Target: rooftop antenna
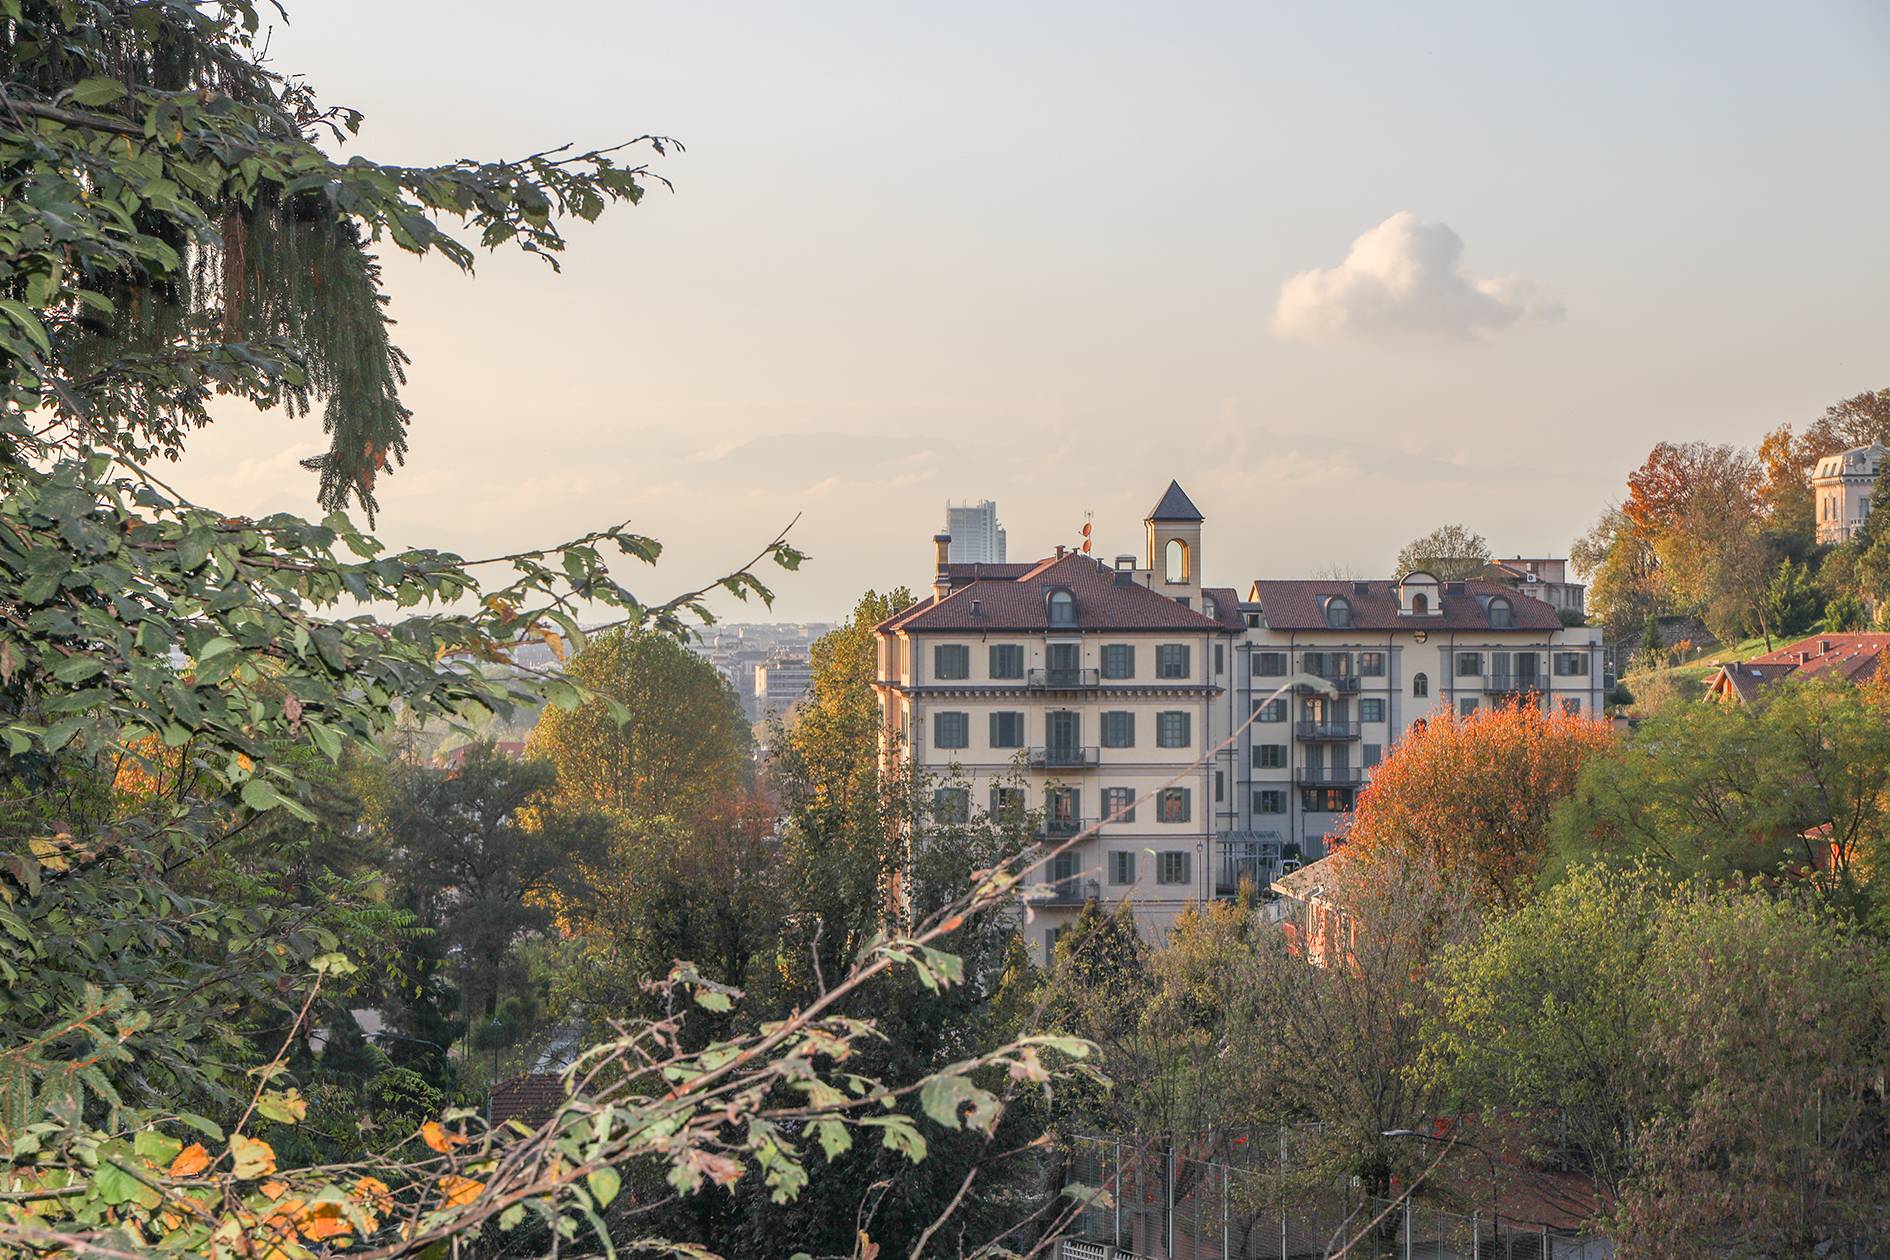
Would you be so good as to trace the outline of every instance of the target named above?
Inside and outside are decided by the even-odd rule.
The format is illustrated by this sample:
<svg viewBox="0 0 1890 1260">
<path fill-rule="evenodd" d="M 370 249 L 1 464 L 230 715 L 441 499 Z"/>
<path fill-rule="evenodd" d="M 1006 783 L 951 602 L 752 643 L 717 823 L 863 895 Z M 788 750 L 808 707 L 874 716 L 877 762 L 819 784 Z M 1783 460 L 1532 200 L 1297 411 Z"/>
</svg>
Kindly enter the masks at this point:
<svg viewBox="0 0 1890 1260">
<path fill-rule="evenodd" d="M 1085 510 L 1083 523 L 1080 530 L 1081 544 L 1080 549 L 1082 554 L 1087 555 L 1092 554 L 1092 536 L 1093 514 L 1090 510 Z"/>
</svg>

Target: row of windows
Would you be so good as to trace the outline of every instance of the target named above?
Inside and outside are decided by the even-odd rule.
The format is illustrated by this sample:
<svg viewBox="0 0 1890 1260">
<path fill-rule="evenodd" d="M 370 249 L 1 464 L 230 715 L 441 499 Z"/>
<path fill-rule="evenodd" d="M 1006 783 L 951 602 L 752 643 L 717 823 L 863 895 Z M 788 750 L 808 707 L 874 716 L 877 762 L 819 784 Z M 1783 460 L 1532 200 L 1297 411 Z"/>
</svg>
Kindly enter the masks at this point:
<svg viewBox="0 0 1890 1260">
<path fill-rule="evenodd" d="M 1382 677 L 1386 672 L 1386 654 L 1382 652 L 1309 652 L 1301 653 L 1302 668 L 1307 672 L 1326 677 Z M 1260 651 L 1251 654 L 1250 667 L 1254 677 L 1285 677 L 1290 671 L 1290 654 L 1283 651 Z M 1553 669 L 1556 676 L 1584 677 L 1590 674 L 1589 654 L 1577 651 L 1558 651 L 1553 654 Z M 1456 672 L 1461 676 L 1483 673 L 1485 653 L 1478 651 L 1457 652 Z M 1538 652 L 1526 651 L 1514 653 L 1518 673 L 1537 668 Z M 1506 659 L 1510 654 L 1503 652 L 1490 652 L 1492 663 Z M 1419 674 L 1414 677 L 1414 690 L 1418 694 L 1415 683 L 1425 675 Z"/>
<path fill-rule="evenodd" d="M 1306 813 L 1350 812 L 1355 802 L 1354 789 L 1347 787 L 1301 788 L 1301 810 Z M 1287 794 L 1286 789 L 1256 789 L 1253 794 L 1252 805 L 1254 813 L 1278 815 L 1286 812 Z"/>
<path fill-rule="evenodd" d="M 1558 698 L 1560 713 L 1570 716 L 1579 716 L 1583 711 L 1581 698 L 1572 696 Z M 1458 702 L 1458 711 L 1460 715 L 1466 716 L 1476 713 L 1480 707 L 1478 699 L 1471 697 L 1461 697 Z M 1542 707 L 1547 708 L 1546 702 Z"/>
<path fill-rule="evenodd" d="M 942 681 L 967 680 L 970 676 L 970 646 L 962 644 L 936 644 L 933 656 L 933 677 Z M 995 680 L 1022 680 L 1025 676 L 1025 652 L 1022 644 L 994 644 L 988 646 L 988 677 Z M 1107 680 L 1127 680 L 1135 677 L 1136 646 L 1131 644 L 1107 644 L 1100 648 L 1100 676 Z M 1155 647 L 1155 675 L 1161 679 L 1187 679 L 1191 677 L 1191 647 L 1187 644 L 1162 644 Z M 1076 644 L 1051 644 L 1047 656 L 1050 669 L 1077 669 L 1081 651 Z"/>
<path fill-rule="evenodd" d="M 933 817 L 936 822 L 962 824 L 970 821 L 971 802 L 970 789 L 959 785 L 937 788 L 933 795 Z M 1159 790 L 1155 798 L 1155 822 L 1170 824 L 1187 823 L 1192 819 L 1191 788 L 1167 787 Z M 1131 823 L 1136 821 L 1136 790 L 1128 787 L 1107 787 L 1101 790 L 1101 823 Z M 1051 821 L 1083 822 L 1080 789 L 1054 788 L 1045 793 L 1045 817 Z M 995 786 L 991 789 L 990 814 L 996 821 L 1020 822 L 1027 806 L 1024 789 L 1014 786 Z"/>
<path fill-rule="evenodd" d="M 1284 744 L 1269 743 L 1252 745 L 1251 762 L 1254 769 L 1285 769 L 1289 765 L 1288 746 Z M 1367 743 L 1363 745 L 1362 766 L 1366 768 L 1374 767 L 1382 761 L 1383 744 Z"/>
<path fill-rule="evenodd" d="M 960 711 L 935 711 L 933 715 L 932 745 L 937 749 L 956 750 L 969 748 L 970 714 Z M 998 749 L 1022 748 L 1025 742 L 1025 713 L 1021 711 L 997 711 L 989 714 L 989 746 Z M 1161 711 L 1156 714 L 1156 747 L 1166 749 L 1186 749 L 1192 744 L 1191 714 L 1186 711 Z M 1135 711 L 1106 711 L 1101 714 L 1101 745 L 1106 748 L 1132 748 L 1136 746 Z M 1067 713 L 1064 729 L 1068 744 L 1073 747 L 1081 746 L 1080 714 Z"/>
</svg>

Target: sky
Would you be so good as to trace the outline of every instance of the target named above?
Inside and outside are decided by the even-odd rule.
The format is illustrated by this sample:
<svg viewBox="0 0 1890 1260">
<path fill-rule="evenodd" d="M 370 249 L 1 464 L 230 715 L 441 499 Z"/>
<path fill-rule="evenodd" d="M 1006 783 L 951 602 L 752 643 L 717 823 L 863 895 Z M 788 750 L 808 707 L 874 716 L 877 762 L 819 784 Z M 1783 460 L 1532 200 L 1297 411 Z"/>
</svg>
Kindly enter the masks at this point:
<svg viewBox="0 0 1890 1260">
<path fill-rule="evenodd" d="M 1403 543 L 1445 521 L 1469 525 L 1502 554 L 1563 555 L 1658 439 L 1752 442 L 1780 423 L 1804 424 L 1836 399 L 1890 384 L 1890 5 L 1878 0 L 1625 4 L 666 4 L 305 0 L 271 36 L 274 63 L 367 115 L 355 152 L 416 163 L 671 134 L 687 151 L 652 163 L 675 187 L 571 229 L 562 274 L 519 254 L 482 257 L 475 276 L 390 250 L 385 273 L 415 412 L 408 465 L 380 482 L 384 539 L 479 554 L 547 543 L 626 518 L 667 545 L 657 568 L 618 571 L 646 599 L 670 595 L 738 565 L 791 520 L 809 564 L 777 581 L 776 619 L 835 620 L 869 587 L 925 586 L 946 500 L 996 499 L 1014 560 L 1047 554 L 1093 512 L 1099 554 L 1141 551 L 1141 517 L 1176 477 L 1207 516 L 1201 571 L 1217 586 L 1332 569 L 1383 575 Z M 179 489 L 230 512 L 314 511 L 314 479 L 296 461 L 322 448 L 319 420 L 239 413 L 201 434 L 178 472 Z M 730 620 L 762 620 L 760 608 L 724 603 Z"/>
</svg>

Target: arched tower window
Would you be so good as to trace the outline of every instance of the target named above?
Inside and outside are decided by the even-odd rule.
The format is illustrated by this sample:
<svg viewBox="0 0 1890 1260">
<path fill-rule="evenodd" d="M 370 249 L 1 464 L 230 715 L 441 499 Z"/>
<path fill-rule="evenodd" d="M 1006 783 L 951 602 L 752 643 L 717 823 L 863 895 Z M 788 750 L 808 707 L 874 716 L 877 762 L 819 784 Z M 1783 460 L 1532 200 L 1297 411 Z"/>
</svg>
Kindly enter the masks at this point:
<svg viewBox="0 0 1890 1260">
<path fill-rule="evenodd" d="M 1169 584 L 1187 584 L 1189 580 L 1189 557 L 1187 544 L 1179 538 L 1170 538 L 1164 550 L 1164 579 Z"/>
<path fill-rule="evenodd" d="M 1420 672 L 1413 675 L 1412 684 L 1412 693 L 1414 697 L 1428 697 L 1429 692 L 1428 677 L 1426 673 Z"/>
<path fill-rule="evenodd" d="M 1049 623 L 1053 626 L 1074 626 L 1076 622 L 1075 601 L 1072 593 L 1067 590 L 1055 590 L 1050 593 L 1047 606 Z"/>
</svg>

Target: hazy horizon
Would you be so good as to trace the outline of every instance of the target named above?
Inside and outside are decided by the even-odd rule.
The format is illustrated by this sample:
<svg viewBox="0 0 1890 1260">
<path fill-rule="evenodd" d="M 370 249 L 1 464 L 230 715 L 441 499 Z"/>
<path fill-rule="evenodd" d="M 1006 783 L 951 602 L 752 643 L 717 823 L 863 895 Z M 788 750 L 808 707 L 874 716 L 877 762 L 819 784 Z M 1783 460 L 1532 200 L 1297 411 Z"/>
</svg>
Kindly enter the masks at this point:
<svg viewBox="0 0 1890 1260">
<path fill-rule="evenodd" d="M 676 188 L 570 229 L 562 276 L 524 257 L 483 256 L 475 278 L 387 251 L 396 339 L 411 355 L 411 461 L 381 482 L 383 538 L 478 553 L 555 540 L 628 517 L 668 546 L 654 574 L 621 571 L 640 592 L 669 595 L 744 560 L 792 517 L 809 565 L 774 576 L 776 610 L 725 603 L 728 620 L 838 621 L 863 589 L 923 585 L 946 500 L 996 499 L 1014 560 L 1046 554 L 1094 511 L 1098 555 L 1140 550 L 1140 518 L 1173 476 L 1208 516 L 1202 571 L 1217 586 L 1335 566 L 1381 576 L 1406 540 L 1458 520 L 1503 552 L 1564 555 L 1656 439 L 1754 442 L 1777 423 L 1804 424 L 1841 397 L 1890 384 L 1890 239 L 1882 208 L 1890 202 L 1890 9 L 1863 0 L 1782 11 L 1756 5 L 1591 6 L 1550 12 L 1483 3 L 1418 14 L 1399 7 L 1089 6 L 562 8 L 578 20 L 524 26 L 495 3 L 299 7 L 272 39 L 276 64 L 367 115 L 357 153 L 410 162 L 606 144 L 652 130 L 681 138 L 688 152 L 652 163 Z M 296 462 L 323 447 L 319 421 L 233 414 L 194 439 L 176 480 L 192 496 L 234 512 L 313 511 L 314 480 Z"/>
</svg>

